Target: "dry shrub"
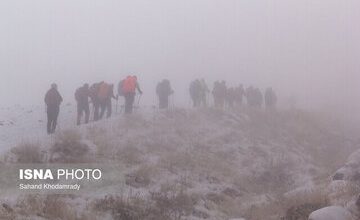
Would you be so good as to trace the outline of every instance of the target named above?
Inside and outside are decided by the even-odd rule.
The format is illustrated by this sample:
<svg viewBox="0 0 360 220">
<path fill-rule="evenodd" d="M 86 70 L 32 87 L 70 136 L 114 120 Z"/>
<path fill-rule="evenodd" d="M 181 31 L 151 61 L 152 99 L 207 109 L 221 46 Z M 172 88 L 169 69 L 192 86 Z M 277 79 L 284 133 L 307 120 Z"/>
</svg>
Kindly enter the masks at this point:
<svg viewBox="0 0 360 220">
<path fill-rule="evenodd" d="M 69 144 L 79 142 L 82 138 L 82 136 L 80 132 L 76 130 L 72 129 L 67 129 L 69 130 L 65 130 L 57 134 L 56 138 L 55 136 L 55 140 L 56 142 L 71 143 Z"/>
<path fill-rule="evenodd" d="M 116 154 L 119 159 L 127 165 L 133 166 L 139 164 L 143 161 L 143 152 L 138 148 L 135 146 L 127 145 L 127 146 L 123 148 L 118 150 L 117 154 Z"/>
<path fill-rule="evenodd" d="M 243 211 L 240 207 L 242 206 L 242 202 L 246 199 L 241 198 L 240 192 L 235 189 L 231 188 L 227 188 L 223 190 L 221 191 L 223 192 L 211 192 L 205 195 L 204 197 L 205 207 L 209 210 L 215 210 L 219 213 L 226 216 L 227 218 L 228 219 L 235 218 L 239 216 L 242 216 L 243 212 Z"/>
<path fill-rule="evenodd" d="M 109 195 L 102 199 L 96 200 L 93 204 L 94 210 L 101 213 L 110 212 L 114 220 L 176 220 L 185 219 L 193 213 L 194 207 L 198 201 L 198 197 L 194 195 L 191 195 L 184 190 L 173 185 L 162 185 L 160 191 L 152 192 L 150 194 L 150 198 L 138 195 Z"/>
<path fill-rule="evenodd" d="M 20 197 L 17 202 L 17 209 L 18 213 L 22 215 L 40 215 L 42 212 L 44 205 L 43 200 L 44 200 L 43 196 L 42 196 L 38 194 L 28 194 L 23 197 Z"/>
<path fill-rule="evenodd" d="M 251 220 L 262 220 L 266 219 L 273 220 L 307 220 L 310 213 L 321 208 L 325 207 L 330 205 L 329 199 L 324 191 L 320 189 L 315 190 L 307 192 L 300 192 L 293 195 L 287 197 L 279 196 L 276 198 L 272 198 L 268 197 L 269 202 L 256 205 L 253 205 L 245 211 L 244 218 Z"/>
<path fill-rule="evenodd" d="M 143 165 L 133 172 L 127 175 L 126 176 L 126 184 L 131 186 L 137 188 L 145 187 L 149 185 L 154 175 L 154 167 L 145 165 Z"/>
<path fill-rule="evenodd" d="M 104 136 L 107 132 L 106 129 L 96 126 L 92 126 L 88 127 L 88 128 L 86 137 L 91 140 L 95 143 L 97 138 Z"/>
<path fill-rule="evenodd" d="M 246 219 L 251 220 L 277 220 L 281 219 L 281 214 L 282 216 L 283 210 L 280 204 L 274 201 L 266 204 L 253 205 L 249 208 L 242 213 L 244 213 L 243 215 Z"/>
<path fill-rule="evenodd" d="M 152 130 L 148 138 L 144 139 L 143 141 L 144 141 L 143 145 L 145 150 L 146 150 L 146 153 L 153 154 L 162 154 L 165 152 L 171 152 L 176 151 L 178 147 L 178 146 L 182 144 L 177 142 L 180 140 L 176 140 L 180 136 L 176 135 L 176 138 L 173 138 L 168 136 L 164 136 L 164 131 L 158 130 Z"/>
<path fill-rule="evenodd" d="M 149 122 L 145 119 L 144 119 L 143 115 L 135 113 L 128 115 L 127 114 L 125 118 L 124 117 L 124 121 L 120 121 L 119 126 L 121 128 L 125 128 L 131 130 L 135 129 L 139 129 L 148 128 L 149 126 Z"/>
<path fill-rule="evenodd" d="M 97 147 L 97 152 L 98 157 L 113 158 L 116 153 L 116 149 L 111 140 L 106 129 L 95 126 L 89 128 L 87 134 L 87 138 L 93 142 Z"/>
<path fill-rule="evenodd" d="M 295 182 L 292 175 L 294 169 L 294 165 L 292 161 L 285 159 L 278 159 L 270 158 L 265 160 L 265 162 L 262 166 L 262 169 L 256 169 L 250 174 L 246 176 L 234 176 L 234 184 L 242 187 L 247 191 L 259 194 L 265 193 L 280 194 L 291 190 Z"/>
<path fill-rule="evenodd" d="M 16 207 L 16 212 L 21 215 L 26 216 L 39 216 L 48 219 L 60 219 L 75 220 L 79 220 L 76 215 L 76 211 L 66 202 L 67 196 L 65 195 L 58 195 L 54 194 L 46 195 L 32 194 L 28 194 L 18 200 Z"/>
<path fill-rule="evenodd" d="M 131 195 L 126 196 L 122 195 L 123 196 L 117 196 L 109 195 L 104 197 L 106 198 L 96 200 L 94 203 L 94 210 L 100 212 L 110 212 L 114 220 L 130 220 L 153 219 L 157 218 L 150 218 L 151 214 L 151 205 L 145 199 L 138 195 L 133 196 Z M 161 220 L 161 218 L 158 219 Z"/>
<path fill-rule="evenodd" d="M 89 158 L 89 153 L 90 149 L 87 144 L 81 142 L 81 135 L 79 132 L 72 130 L 65 130 L 57 136 L 55 144 L 51 147 L 50 152 L 50 162 L 72 163 L 76 163 L 91 162 L 93 158 Z"/>
<path fill-rule="evenodd" d="M 295 194 L 288 198 L 283 199 L 280 203 L 283 210 L 286 210 L 285 216 L 281 220 L 307 220 L 308 216 L 314 211 L 319 209 L 330 205 L 330 201 L 326 193 L 321 189 L 317 189 L 312 191 L 299 193 Z"/>
<path fill-rule="evenodd" d="M 190 173 L 194 176 L 199 176 L 200 178 L 204 178 L 212 182 L 219 182 L 220 180 L 223 182 L 227 180 L 232 178 L 237 175 L 237 168 L 235 164 L 223 158 L 221 154 L 213 153 L 208 151 L 202 147 L 200 148 L 195 147 L 193 150 L 188 150 L 184 152 L 175 152 L 177 151 L 163 153 L 160 158 L 160 167 L 165 169 L 174 174 L 178 175 L 183 174 Z"/>
<path fill-rule="evenodd" d="M 194 170 L 196 166 L 196 161 L 194 161 L 193 155 L 187 152 L 171 152 L 165 154 L 161 156 L 160 164 L 161 165 L 159 166 L 164 168 L 170 172 L 176 174 L 183 171 L 194 171 Z"/>
<path fill-rule="evenodd" d="M 231 158 L 228 160 L 222 157 L 223 155 L 216 153 L 211 153 L 205 150 L 200 150 L 202 151 L 195 151 L 192 155 L 194 163 L 197 168 L 197 172 L 201 175 L 206 175 L 206 178 L 215 179 L 221 180 L 221 182 L 225 182 L 231 179 L 238 174 L 238 168 L 235 163 L 231 162 Z"/>
<path fill-rule="evenodd" d="M 226 196 L 224 194 L 212 192 L 205 195 L 205 197 L 207 201 L 210 201 L 218 205 L 225 201 L 226 200 Z"/>
<path fill-rule="evenodd" d="M 50 194 L 52 195 L 47 195 L 45 200 L 44 201 L 45 206 L 44 206 L 43 210 L 43 214 L 45 218 L 52 219 L 62 219 L 73 220 L 77 220 L 76 213 L 76 211 L 72 209 L 72 207 L 64 200 L 64 196 L 58 195 L 53 194 L 55 195 Z"/>
<path fill-rule="evenodd" d="M 241 216 L 243 215 L 243 211 L 239 208 L 241 206 L 241 202 L 238 200 L 227 197 L 224 197 L 226 198 L 217 205 L 217 209 L 223 213 L 230 218 L 234 217 Z"/>
<path fill-rule="evenodd" d="M 15 218 L 16 214 L 12 208 L 7 205 L 8 204 L 3 203 L 0 207 L 0 219 L 13 220 L 17 219 Z"/>
<path fill-rule="evenodd" d="M 173 184 L 166 184 L 162 185 L 160 191 L 156 192 L 151 192 L 151 199 L 155 202 L 154 207 L 158 215 L 162 217 L 161 219 L 170 219 L 179 220 L 192 214 L 194 210 L 194 207 L 198 201 L 199 198 L 196 195 L 187 193 L 186 190 Z"/>
<path fill-rule="evenodd" d="M 331 144 L 333 145 L 316 146 L 318 147 L 311 146 L 305 149 L 307 154 L 311 156 L 313 160 L 313 164 L 323 168 L 325 169 L 326 174 L 334 173 L 339 167 L 343 166 L 344 163 L 353 151 L 349 148 L 345 146 L 347 144 L 343 143 L 339 143 L 339 141 L 335 141 Z"/>
<path fill-rule="evenodd" d="M 40 163 L 44 162 L 46 154 L 43 153 L 45 152 L 42 152 L 40 147 L 36 144 L 30 143 L 22 143 L 16 147 L 12 148 L 10 152 L 16 157 L 14 158 L 10 158 L 10 155 L 6 156 L 5 161 L 20 163 Z"/>
</svg>

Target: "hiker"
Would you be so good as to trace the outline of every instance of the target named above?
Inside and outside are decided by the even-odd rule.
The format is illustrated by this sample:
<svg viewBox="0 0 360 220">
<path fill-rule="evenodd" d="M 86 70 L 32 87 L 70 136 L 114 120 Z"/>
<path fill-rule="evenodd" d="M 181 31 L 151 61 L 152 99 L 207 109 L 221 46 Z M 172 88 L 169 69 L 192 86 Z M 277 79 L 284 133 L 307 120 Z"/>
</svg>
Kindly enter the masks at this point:
<svg viewBox="0 0 360 220">
<path fill-rule="evenodd" d="M 206 107 L 207 105 L 207 97 L 210 91 L 204 79 L 197 79 L 192 82 L 191 81 L 189 92 L 190 90 L 190 95 L 193 102 L 193 107 L 199 107 L 201 106 Z"/>
<path fill-rule="evenodd" d="M 164 109 L 168 108 L 169 104 L 169 96 L 173 94 L 174 92 L 171 87 L 170 82 L 169 80 L 165 79 L 163 81 L 159 82 L 156 88 L 156 94 L 158 95 L 159 101 L 159 109 Z"/>
<path fill-rule="evenodd" d="M 84 84 L 84 85 L 76 90 L 75 95 L 75 99 L 77 103 L 77 125 L 80 125 L 81 123 L 81 119 L 84 112 L 85 114 L 85 123 L 86 125 L 89 121 L 90 110 L 89 107 L 89 97 L 90 93 L 89 86 L 88 84 Z"/>
<path fill-rule="evenodd" d="M 245 97 L 245 92 L 244 88 L 242 84 L 239 85 L 239 86 L 235 88 L 235 102 L 237 106 L 242 106 L 243 100 L 244 95 Z"/>
<path fill-rule="evenodd" d="M 262 107 L 264 100 L 263 95 L 260 89 L 258 88 L 257 87 L 254 91 L 254 101 L 255 107 L 259 108 L 263 108 Z"/>
<path fill-rule="evenodd" d="M 107 106 L 107 118 L 111 117 L 112 113 L 112 99 L 118 100 L 118 97 L 114 95 L 114 86 L 115 85 L 111 84 L 110 85 L 109 91 L 106 104 Z"/>
<path fill-rule="evenodd" d="M 200 92 L 200 103 L 198 103 L 204 107 L 207 107 L 207 99 L 208 95 L 210 92 L 210 91 L 204 79 L 201 79 L 200 83 L 201 87 Z"/>
<path fill-rule="evenodd" d="M 57 84 L 53 83 L 50 88 L 47 92 L 44 100 L 47 107 L 47 133 L 52 135 L 55 131 L 57 123 L 57 119 L 59 114 L 60 109 L 60 105 L 63 100 L 61 95 L 60 94 L 57 89 Z"/>
<path fill-rule="evenodd" d="M 247 105 L 250 107 L 255 107 L 256 103 L 255 98 L 256 100 L 255 93 L 256 93 L 254 88 L 255 87 L 251 86 L 247 88 L 245 92 L 245 94 L 247 101 Z"/>
<path fill-rule="evenodd" d="M 270 87 L 271 88 L 267 88 L 265 94 L 265 105 L 267 109 L 274 109 L 276 106 L 277 101 L 277 97 L 273 89 Z"/>
<path fill-rule="evenodd" d="M 89 91 L 89 95 L 91 99 L 91 101 L 93 105 L 94 113 L 93 120 L 95 121 L 99 120 L 99 114 L 100 104 L 98 96 L 99 90 L 99 86 L 104 82 L 102 81 L 103 82 L 95 83 L 90 87 Z"/>
<path fill-rule="evenodd" d="M 113 84 L 109 84 L 104 82 L 102 82 L 99 86 L 98 94 L 97 95 L 100 107 L 100 110 L 99 119 L 102 119 L 106 110 L 106 116 L 107 118 L 111 117 L 112 113 L 112 98 L 117 99 L 114 95 L 113 86 L 114 88 Z"/>
<path fill-rule="evenodd" d="M 141 90 L 136 76 L 127 76 L 126 79 L 123 80 L 122 87 L 122 93 L 125 99 L 125 113 L 127 114 L 131 114 L 133 111 L 133 106 L 135 99 L 136 91 L 137 89 L 140 94 L 144 93 Z"/>
<path fill-rule="evenodd" d="M 226 94 L 226 99 L 228 106 L 228 107 L 233 108 L 234 106 L 234 104 L 236 100 L 236 92 L 235 88 L 231 87 L 232 88 L 228 88 Z"/>
<path fill-rule="evenodd" d="M 122 96 L 124 96 L 123 89 L 123 85 L 125 80 L 121 80 L 118 84 L 118 90 L 117 88 L 118 92 L 117 97 Z"/>
<path fill-rule="evenodd" d="M 190 83 L 189 91 L 190 95 L 190 96 L 192 100 L 193 104 L 193 107 L 197 107 L 199 106 L 200 98 L 200 90 L 201 88 L 200 83 L 198 79 L 195 80 Z"/>
<path fill-rule="evenodd" d="M 212 92 L 214 99 L 215 107 L 223 109 L 224 108 L 226 96 L 227 90 L 226 82 L 224 81 L 218 82 L 220 81 L 216 81 L 214 84 L 214 87 Z"/>
</svg>

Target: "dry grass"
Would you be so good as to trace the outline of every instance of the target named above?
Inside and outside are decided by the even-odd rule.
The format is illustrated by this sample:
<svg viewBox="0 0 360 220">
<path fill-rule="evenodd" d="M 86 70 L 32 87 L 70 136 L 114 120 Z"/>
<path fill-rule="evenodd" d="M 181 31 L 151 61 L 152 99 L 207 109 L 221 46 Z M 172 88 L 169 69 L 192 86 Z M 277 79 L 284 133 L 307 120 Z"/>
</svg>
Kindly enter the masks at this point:
<svg viewBox="0 0 360 220">
<path fill-rule="evenodd" d="M 132 166 L 137 165 L 142 163 L 144 159 L 143 156 L 144 154 L 138 147 L 128 144 L 123 148 L 119 149 L 116 154 L 117 158 L 117 160 L 119 160 L 123 163 L 129 166 Z"/>
<path fill-rule="evenodd" d="M 283 216 L 281 220 L 307 220 L 309 216 L 312 212 L 327 206 L 330 205 L 330 201 L 327 195 L 324 191 L 320 190 L 316 190 L 318 191 L 314 191 L 306 193 L 302 193 L 291 197 L 292 198 L 284 199 L 281 203 L 284 210 L 285 207 L 286 211 L 284 218 Z"/>
<path fill-rule="evenodd" d="M 194 161 L 192 156 L 190 153 L 186 152 L 164 152 L 164 153 L 161 157 L 159 167 L 163 168 L 174 174 L 178 174 L 179 172 L 194 171 L 196 165 L 196 161 Z"/>
<path fill-rule="evenodd" d="M 244 218 L 251 220 L 262 220 L 266 219 L 271 220 L 307 220 L 309 215 L 314 211 L 327 206 L 330 205 L 330 201 L 325 191 L 319 189 L 312 191 L 308 192 L 304 192 L 298 193 L 289 197 L 285 197 L 279 196 L 275 198 L 269 198 L 269 202 L 251 206 L 245 213 Z"/>
<path fill-rule="evenodd" d="M 42 217 L 46 219 L 60 219 L 75 220 L 79 220 L 76 214 L 76 210 L 67 202 L 67 199 L 72 199 L 65 195 L 58 195 L 54 194 L 48 195 L 28 194 L 18 200 L 17 204 L 15 209 L 18 215 L 27 216 L 37 216 Z"/>
<path fill-rule="evenodd" d="M 161 219 L 166 219 L 179 220 L 191 215 L 197 202 L 199 198 L 195 194 L 189 195 L 183 187 L 179 187 L 173 184 L 165 184 L 161 186 L 160 191 L 151 193 L 151 198 L 154 202 L 154 208 L 158 214 L 158 215 L 162 217 Z"/>
<path fill-rule="evenodd" d="M 7 162 L 26 163 L 30 164 L 31 163 L 41 163 L 45 162 L 46 158 L 46 154 L 42 151 L 38 144 L 28 143 L 21 143 L 21 144 L 15 147 L 10 150 L 10 154 L 5 155 L 5 161 Z"/>
<path fill-rule="evenodd" d="M 94 160 L 90 154 L 90 149 L 88 145 L 81 142 L 82 138 L 80 133 L 76 131 L 72 130 L 66 130 L 58 134 L 56 138 L 55 144 L 50 148 L 50 162 L 65 163 L 82 163 L 93 162 Z"/>
<path fill-rule="evenodd" d="M 106 198 L 96 200 L 93 205 L 94 210 L 98 212 L 110 212 L 114 220 L 131 220 L 152 219 L 156 220 L 156 218 L 152 216 L 151 207 L 148 201 L 147 201 L 142 197 L 138 195 L 126 195 L 128 196 L 123 195 L 119 196 L 110 195 L 104 197 Z M 160 220 L 163 218 L 157 218 Z"/>
<path fill-rule="evenodd" d="M 151 192 L 149 197 L 142 196 L 139 194 L 132 195 L 131 193 L 127 195 L 109 195 L 102 199 L 98 199 L 93 203 L 93 207 L 96 212 L 104 213 L 108 212 L 112 215 L 113 219 L 130 220 L 176 220 L 185 219 L 193 213 L 194 207 L 198 200 L 196 196 L 188 194 L 186 191 L 173 185 L 166 184 L 162 186 L 160 190 L 155 192 Z"/>
<path fill-rule="evenodd" d="M 106 129 L 95 126 L 93 126 L 88 129 L 86 137 L 96 145 L 97 147 L 96 151 L 97 157 L 105 158 L 114 159 L 114 158 L 116 154 L 116 148 L 112 142 Z"/>
<path fill-rule="evenodd" d="M 12 208 L 7 205 L 8 204 L 3 203 L 0 207 L 0 219 L 9 220 L 15 220 L 16 218 L 16 214 Z"/>
<path fill-rule="evenodd" d="M 81 141 L 82 137 L 81 133 L 77 130 L 73 129 L 67 129 L 69 130 L 65 130 L 57 134 L 57 136 L 55 138 L 55 142 L 62 142 L 67 143 L 65 142 L 71 143 L 75 143 Z"/>
<path fill-rule="evenodd" d="M 95 126 L 89 128 L 86 138 L 92 141 L 97 147 L 97 157 L 102 159 L 106 158 L 111 162 L 119 162 L 125 164 L 130 169 L 125 183 L 139 191 L 145 191 L 144 195 L 109 195 L 102 199 L 97 199 L 91 204 L 92 214 L 85 212 L 76 217 L 76 211 L 66 204 L 66 199 L 58 196 L 36 197 L 29 197 L 20 202 L 18 208 L 22 215 L 36 215 L 51 219 L 100 219 L 108 213 L 115 219 L 175 220 L 188 219 L 193 215 L 211 219 L 218 215 L 220 220 L 242 216 L 249 220 L 305 220 L 311 211 L 329 205 L 329 198 L 321 189 L 284 198 L 282 194 L 295 188 L 292 172 L 302 170 L 295 166 L 304 164 L 295 159 L 303 159 L 301 154 L 311 155 L 317 166 L 331 169 L 341 163 L 333 157 L 338 155 L 339 150 L 343 161 L 348 152 L 333 147 L 323 148 L 331 141 L 333 145 L 342 144 L 341 140 L 337 138 L 325 140 L 330 134 L 325 127 L 317 126 L 305 114 L 276 116 L 276 120 L 263 113 L 252 112 L 248 120 L 238 121 L 219 111 L 204 109 L 205 113 L 168 112 L 159 120 L 153 122 L 133 116 L 121 119 L 119 127 L 103 128 Z M 69 162 L 92 161 L 87 155 L 91 149 L 83 144 L 81 134 L 72 130 L 59 133 L 51 152 L 53 161 Z M 33 146 L 32 154 L 28 152 L 32 147 L 20 147 L 12 153 L 18 156 L 18 161 L 43 161 L 40 150 Z M 336 200 L 340 206 L 353 195 L 360 192 L 358 188 L 350 185 L 330 196 L 331 201 Z M 153 180 L 160 176 L 157 170 L 173 181 L 160 187 Z M 236 146 L 251 144 L 252 142 L 270 146 L 267 148 L 253 147 L 247 152 L 245 147 L 240 149 Z M 202 125 L 205 121 L 225 129 L 211 135 L 213 130 Z M 189 188 L 203 186 L 199 195 L 190 195 Z M 11 214 L 5 210 L 0 208 L 0 218 Z M 237 131 L 225 130 L 230 126 L 239 126 Z M 292 162 L 289 158 L 292 154 L 299 153 Z M 146 159 L 159 162 L 152 166 Z M 285 150 L 284 145 L 288 146 L 289 152 Z M 280 151 L 285 151 L 282 156 Z"/>
<path fill-rule="evenodd" d="M 133 187 L 138 188 L 143 187 L 147 187 L 151 182 L 151 181 L 155 176 L 155 167 L 147 165 L 143 165 L 141 166 L 133 172 L 127 175 L 126 176 L 126 184 Z"/>
<path fill-rule="evenodd" d="M 273 195 L 277 195 L 291 190 L 295 183 L 292 175 L 294 164 L 290 161 L 286 159 L 272 158 L 264 159 L 264 163 L 260 169 L 253 170 L 251 174 L 244 176 L 233 176 L 233 180 L 234 184 L 241 187 L 247 191 L 261 195 L 261 194 L 268 193 Z"/>
</svg>

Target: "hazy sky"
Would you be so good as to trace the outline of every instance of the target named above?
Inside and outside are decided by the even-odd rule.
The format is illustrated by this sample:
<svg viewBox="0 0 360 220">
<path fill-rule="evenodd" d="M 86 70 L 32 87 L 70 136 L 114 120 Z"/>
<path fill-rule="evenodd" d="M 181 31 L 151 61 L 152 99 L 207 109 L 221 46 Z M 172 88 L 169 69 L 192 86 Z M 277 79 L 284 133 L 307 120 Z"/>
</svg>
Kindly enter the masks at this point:
<svg viewBox="0 0 360 220">
<path fill-rule="evenodd" d="M 209 84 L 218 79 L 226 79 L 231 86 L 240 83 L 247 85 L 253 84 L 263 88 L 271 85 L 277 89 L 282 98 L 292 95 L 299 95 L 302 101 L 307 100 L 316 101 L 321 105 L 331 106 L 335 104 L 348 105 L 351 98 L 358 104 L 360 77 L 360 33 L 359 29 L 360 13 L 360 1 L 355 0 L 166 0 L 0 0 L 0 99 L 3 107 L 14 103 L 37 104 L 42 103 L 44 95 L 51 82 L 57 82 L 66 102 L 73 101 L 74 90 L 85 82 L 94 82 L 103 80 L 116 83 L 128 74 L 137 74 L 145 92 L 144 99 L 149 103 L 155 102 L 154 89 L 157 82 L 165 77 L 170 79 L 176 91 L 177 103 L 186 103 L 189 82 L 195 77 L 205 77 Z"/>
</svg>

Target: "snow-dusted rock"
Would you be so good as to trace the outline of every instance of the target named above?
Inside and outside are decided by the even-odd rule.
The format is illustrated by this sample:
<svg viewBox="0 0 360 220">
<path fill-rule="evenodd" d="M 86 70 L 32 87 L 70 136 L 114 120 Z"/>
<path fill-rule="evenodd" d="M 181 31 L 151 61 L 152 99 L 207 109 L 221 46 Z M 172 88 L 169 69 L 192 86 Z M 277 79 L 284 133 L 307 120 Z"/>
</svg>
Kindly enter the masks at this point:
<svg viewBox="0 0 360 220">
<path fill-rule="evenodd" d="M 333 180 L 351 180 L 356 181 L 360 180 L 360 150 L 358 150 L 351 154 L 347 160 L 346 164 L 338 170 L 336 172 L 333 177 Z"/>
<path fill-rule="evenodd" d="M 330 182 L 326 189 L 326 193 L 331 202 L 331 204 L 335 205 L 338 204 L 345 204 L 351 200 L 352 200 L 355 195 L 356 198 L 356 195 L 348 194 L 349 190 L 352 190 L 352 187 L 351 182 L 344 180 L 338 180 Z"/>
<path fill-rule="evenodd" d="M 326 190 L 327 188 L 327 193 L 330 194 L 336 193 L 340 191 L 344 191 L 342 190 L 346 189 L 347 185 L 348 185 L 348 181 L 344 180 L 337 180 L 330 182 L 331 183 L 327 186 Z"/>
<path fill-rule="evenodd" d="M 316 211 L 310 214 L 309 219 L 310 220 L 353 220 L 353 219 L 350 213 L 345 209 L 341 207 L 336 206 L 332 206 L 330 207 L 326 207 Z"/>
</svg>

